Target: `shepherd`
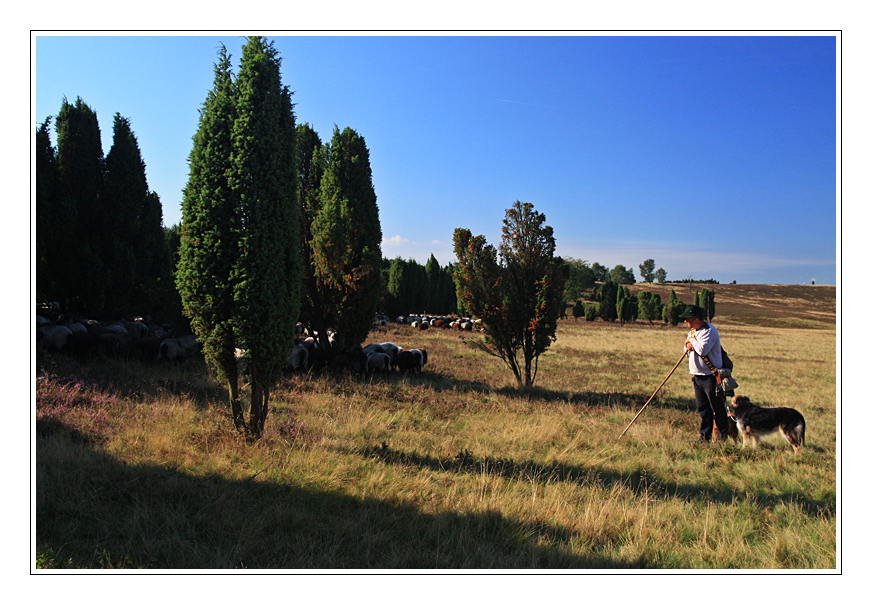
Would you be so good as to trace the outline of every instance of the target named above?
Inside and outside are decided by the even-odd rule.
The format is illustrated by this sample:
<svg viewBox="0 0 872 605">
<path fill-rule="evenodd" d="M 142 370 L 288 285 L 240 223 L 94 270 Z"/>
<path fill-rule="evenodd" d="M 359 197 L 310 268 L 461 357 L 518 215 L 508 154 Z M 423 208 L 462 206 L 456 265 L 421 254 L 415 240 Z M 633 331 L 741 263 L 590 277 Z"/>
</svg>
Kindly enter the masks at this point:
<svg viewBox="0 0 872 605">
<path fill-rule="evenodd" d="M 683 319 L 690 329 L 684 344 L 689 361 L 689 371 L 691 375 L 698 412 L 701 419 L 698 439 L 693 442 L 701 445 L 712 440 L 714 426 L 717 426 L 718 442 L 726 441 L 729 430 L 727 413 L 724 399 L 718 386 L 717 378 L 710 369 L 710 365 L 716 368 L 722 367 L 722 350 L 717 329 L 706 320 L 706 312 L 702 307 L 689 304 L 679 317 Z"/>
</svg>

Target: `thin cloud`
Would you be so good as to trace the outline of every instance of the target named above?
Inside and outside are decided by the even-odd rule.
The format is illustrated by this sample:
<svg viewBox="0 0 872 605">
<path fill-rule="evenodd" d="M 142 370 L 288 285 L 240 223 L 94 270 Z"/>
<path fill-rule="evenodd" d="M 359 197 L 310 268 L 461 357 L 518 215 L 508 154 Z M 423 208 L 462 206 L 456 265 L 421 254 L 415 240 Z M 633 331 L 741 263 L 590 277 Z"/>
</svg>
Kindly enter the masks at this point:
<svg viewBox="0 0 872 605">
<path fill-rule="evenodd" d="M 409 243 L 409 240 L 404 238 L 400 235 L 396 235 L 390 238 L 383 238 L 382 243 L 383 246 L 399 246 L 404 245 Z"/>
<path fill-rule="evenodd" d="M 545 106 L 540 104 L 525 102 L 516 101 L 501 99 L 497 99 L 498 102 L 517 104 L 540 107 L 545 108 Z"/>
</svg>

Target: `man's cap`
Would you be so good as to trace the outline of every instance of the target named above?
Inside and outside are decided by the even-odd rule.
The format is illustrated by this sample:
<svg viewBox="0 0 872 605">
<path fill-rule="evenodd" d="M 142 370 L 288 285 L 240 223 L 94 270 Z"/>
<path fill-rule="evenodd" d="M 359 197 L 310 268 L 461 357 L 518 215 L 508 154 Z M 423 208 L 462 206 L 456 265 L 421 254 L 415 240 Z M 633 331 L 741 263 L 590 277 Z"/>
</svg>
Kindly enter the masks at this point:
<svg viewBox="0 0 872 605">
<path fill-rule="evenodd" d="M 679 316 L 680 319 L 697 318 L 705 320 L 707 317 L 706 311 L 702 307 L 695 305 L 688 305 L 685 309 Z"/>
</svg>

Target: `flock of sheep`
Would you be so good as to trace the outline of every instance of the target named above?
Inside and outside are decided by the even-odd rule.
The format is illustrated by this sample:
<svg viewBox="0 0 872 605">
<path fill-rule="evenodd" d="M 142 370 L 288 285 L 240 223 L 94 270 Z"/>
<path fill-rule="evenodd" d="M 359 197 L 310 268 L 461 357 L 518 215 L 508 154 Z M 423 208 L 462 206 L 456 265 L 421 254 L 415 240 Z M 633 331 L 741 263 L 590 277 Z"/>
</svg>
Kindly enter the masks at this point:
<svg viewBox="0 0 872 605">
<path fill-rule="evenodd" d="M 78 320 L 43 309 L 38 309 L 36 317 L 36 347 L 39 352 L 63 352 L 74 356 L 85 357 L 95 354 L 117 357 L 124 356 L 143 359 L 179 359 L 189 356 L 200 349 L 195 337 L 169 338 L 169 333 L 163 326 L 146 323 L 140 316 L 131 321 L 116 321 Z"/>
<path fill-rule="evenodd" d="M 287 370 L 307 373 L 311 372 L 317 374 L 325 370 L 338 371 L 348 371 L 365 375 L 371 377 L 377 373 L 387 378 L 394 369 L 402 373 L 421 372 L 427 361 L 427 353 L 425 349 L 406 349 L 390 342 L 368 344 L 367 346 L 356 345 L 346 352 L 337 352 L 330 349 L 319 348 L 312 338 L 297 341 L 287 360 L 286 365 Z M 244 359 L 244 351 L 237 350 L 237 359 Z"/>
<path fill-rule="evenodd" d="M 447 316 L 401 316 L 396 318 L 397 323 L 411 325 L 414 329 L 425 330 L 430 328 L 451 329 L 461 331 L 468 331 L 479 330 L 481 320 L 468 318 L 462 318 Z M 382 316 L 379 322 L 382 325 L 386 325 L 386 319 Z"/>
<path fill-rule="evenodd" d="M 82 357 L 98 354 L 115 357 L 126 357 L 148 360 L 180 361 L 200 354 L 200 346 L 195 336 L 191 335 L 172 338 L 164 326 L 146 323 L 140 316 L 131 321 L 76 320 L 47 309 L 37 309 L 36 324 L 36 345 L 39 352 L 60 352 Z M 285 363 L 285 370 L 317 374 L 325 370 L 347 370 L 371 377 L 377 373 L 385 377 L 396 371 L 403 374 L 422 371 L 427 361 L 427 351 L 422 348 L 405 348 L 389 342 L 358 345 L 345 352 L 319 348 L 312 337 L 307 338 L 304 327 L 298 323 L 298 337 Z M 468 318 L 420 316 L 422 315 L 395 317 L 395 323 L 421 330 L 436 328 L 470 331 L 477 328 L 476 322 Z M 236 355 L 240 370 L 245 371 L 246 355 L 244 350 L 237 348 Z M 381 315 L 376 317 L 376 326 L 387 326 L 388 317 Z"/>
</svg>

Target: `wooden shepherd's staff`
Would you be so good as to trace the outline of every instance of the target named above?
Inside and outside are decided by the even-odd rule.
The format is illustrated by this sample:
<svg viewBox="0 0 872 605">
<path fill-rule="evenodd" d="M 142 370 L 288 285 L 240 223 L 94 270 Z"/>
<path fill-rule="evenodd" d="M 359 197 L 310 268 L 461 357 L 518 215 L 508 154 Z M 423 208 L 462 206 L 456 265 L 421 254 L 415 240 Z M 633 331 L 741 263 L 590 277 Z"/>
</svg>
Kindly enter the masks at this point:
<svg viewBox="0 0 872 605">
<path fill-rule="evenodd" d="M 620 435 L 618 439 L 619 441 L 627 431 L 641 414 L 648 405 L 682 362 L 687 354 L 686 350 L 666 377 L 660 384 L 648 400 L 642 407 L 633 419 Z"/>
</svg>

